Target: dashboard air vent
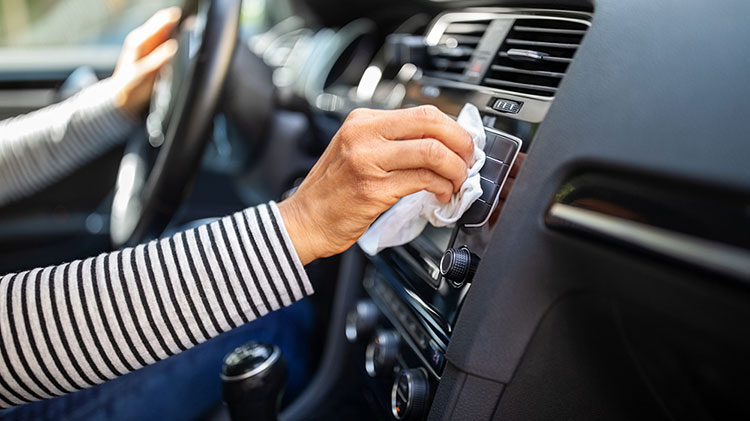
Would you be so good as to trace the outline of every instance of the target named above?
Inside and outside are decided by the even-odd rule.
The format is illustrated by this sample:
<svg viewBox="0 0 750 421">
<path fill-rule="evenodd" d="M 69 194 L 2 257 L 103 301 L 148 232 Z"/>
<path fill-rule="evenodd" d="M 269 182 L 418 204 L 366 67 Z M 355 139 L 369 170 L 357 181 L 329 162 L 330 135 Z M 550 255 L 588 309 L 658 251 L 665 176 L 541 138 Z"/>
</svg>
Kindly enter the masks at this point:
<svg viewBox="0 0 750 421">
<path fill-rule="evenodd" d="M 483 80 L 482 85 L 514 92 L 547 97 L 553 97 L 588 27 L 585 23 L 569 20 L 525 18 L 517 19 L 506 37 Z"/>
<path fill-rule="evenodd" d="M 446 27 L 436 45 L 428 46 L 428 53 L 430 60 L 426 73 L 430 76 L 454 80 L 461 79 L 470 60 L 489 24 L 490 19 L 480 20 L 451 22 Z"/>
</svg>

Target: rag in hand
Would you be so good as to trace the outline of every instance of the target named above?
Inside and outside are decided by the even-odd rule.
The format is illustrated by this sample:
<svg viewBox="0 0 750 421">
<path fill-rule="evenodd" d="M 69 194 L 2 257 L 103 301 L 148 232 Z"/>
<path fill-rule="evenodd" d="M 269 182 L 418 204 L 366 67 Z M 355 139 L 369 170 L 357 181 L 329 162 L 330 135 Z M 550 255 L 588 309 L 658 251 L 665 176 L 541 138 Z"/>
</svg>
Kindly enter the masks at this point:
<svg viewBox="0 0 750 421">
<path fill-rule="evenodd" d="M 482 119 L 477 108 L 472 104 L 465 104 L 457 119 L 458 124 L 462 127 L 471 135 L 474 145 L 474 164 L 467 170 L 467 178 L 458 192 L 453 194 L 449 203 L 441 203 L 434 194 L 424 190 L 401 198 L 394 206 L 379 217 L 358 241 L 359 246 L 369 255 L 374 255 L 386 248 L 405 244 L 416 238 L 424 229 L 428 222 L 437 227 L 442 227 L 455 224 L 469 208 L 482 194 L 479 172 L 485 161 L 484 147 L 486 140 Z"/>
</svg>

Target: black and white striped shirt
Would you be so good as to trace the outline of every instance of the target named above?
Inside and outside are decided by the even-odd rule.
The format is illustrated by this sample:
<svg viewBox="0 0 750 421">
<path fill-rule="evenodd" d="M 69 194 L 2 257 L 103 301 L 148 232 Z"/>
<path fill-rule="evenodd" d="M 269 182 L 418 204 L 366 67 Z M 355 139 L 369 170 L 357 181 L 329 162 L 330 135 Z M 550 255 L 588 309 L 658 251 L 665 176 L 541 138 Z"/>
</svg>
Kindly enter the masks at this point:
<svg viewBox="0 0 750 421">
<path fill-rule="evenodd" d="M 250 208 L 212 223 L 143 245 L 79 261 L 7 275 L 0 279 L 0 407 L 7 407 L 60 395 L 101 383 L 183 351 L 210 338 L 296 301 L 312 293 L 313 289 L 289 238 L 276 205 L 272 203 Z"/>
<path fill-rule="evenodd" d="M 67 100 L 28 114 L 0 121 L 0 205 L 25 197 L 57 181 L 77 168 L 101 155 L 124 139 L 129 130 L 135 128 L 135 120 L 123 114 L 114 104 L 115 91 L 110 80 L 104 80 L 86 89 Z"/>
<path fill-rule="evenodd" d="M 285 228 L 276 204 L 271 202 L 161 240 L 79 261 L 0 276 L 0 409 L 68 393 L 101 383 L 183 351 L 210 338 L 296 301 L 312 293 L 312 287 Z M 134 123 L 113 106 L 112 89 L 104 81 L 64 102 L 27 115 L 0 122 L 0 204 L 26 196 L 52 183 L 121 140 Z"/>
</svg>

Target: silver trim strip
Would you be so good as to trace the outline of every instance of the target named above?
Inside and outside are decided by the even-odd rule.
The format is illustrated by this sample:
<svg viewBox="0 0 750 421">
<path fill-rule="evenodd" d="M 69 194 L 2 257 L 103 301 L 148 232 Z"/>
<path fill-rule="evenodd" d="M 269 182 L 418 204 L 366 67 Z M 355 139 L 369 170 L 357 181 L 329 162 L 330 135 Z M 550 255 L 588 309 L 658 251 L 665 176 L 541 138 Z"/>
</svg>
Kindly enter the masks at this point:
<svg viewBox="0 0 750 421">
<path fill-rule="evenodd" d="M 554 203 L 548 212 L 549 216 L 567 225 L 636 246 L 643 249 L 704 267 L 708 269 L 750 281 L 750 251 L 737 247 L 649 225 L 564 204 Z"/>
</svg>

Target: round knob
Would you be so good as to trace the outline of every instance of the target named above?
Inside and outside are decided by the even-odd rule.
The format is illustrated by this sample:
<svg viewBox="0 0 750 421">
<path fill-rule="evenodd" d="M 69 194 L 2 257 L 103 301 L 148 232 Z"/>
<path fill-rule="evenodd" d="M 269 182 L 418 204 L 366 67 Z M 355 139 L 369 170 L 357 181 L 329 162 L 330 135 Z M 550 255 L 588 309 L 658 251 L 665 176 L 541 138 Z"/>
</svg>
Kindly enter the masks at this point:
<svg viewBox="0 0 750 421">
<path fill-rule="evenodd" d="M 420 369 L 408 369 L 401 372 L 394 381 L 391 397 L 391 407 L 394 417 L 401 420 L 406 419 L 422 419 L 428 410 L 429 390 L 429 381 L 427 375 L 424 370 Z"/>
<path fill-rule="evenodd" d="M 223 398 L 229 408 L 230 415 L 233 420 L 245 419 L 249 416 L 259 420 L 276 420 L 281 399 L 287 376 L 287 367 L 280 350 L 277 346 L 256 342 L 250 342 L 237 348 L 225 357 L 221 372 L 221 377 L 223 385 Z"/>
<path fill-rule="evenodd" d="M 346 321 L 346 325 L 345 334 L 350 343 L 354 343 L 358 340 L 367 338 L 372 333 L 376 326 L 380 313 L 376 305 L 371 300 L 361 300 L 357 302 L 356 307 L 347 314 Z"/>
<path fill-rule="evenodd" d="M 440 274 L 447 279 L 454 287 L 458 288 L 471 281 L 479 262 L 479 257 L 472 253 L 466 245 L 456 248 L 449 248 L 443 255 L 440 262 Z"/>
<path fill-rule="evenodd" d="M 368 374 L 373 377 L 390 373 L 393 369 L 396 363 L 399 349 L 400 339 L 399 335 L 395 331 L 389 330 L 384 330 L 378 332 L 368 345 L 365 352 L 365 367 Z"/>
</svg>

